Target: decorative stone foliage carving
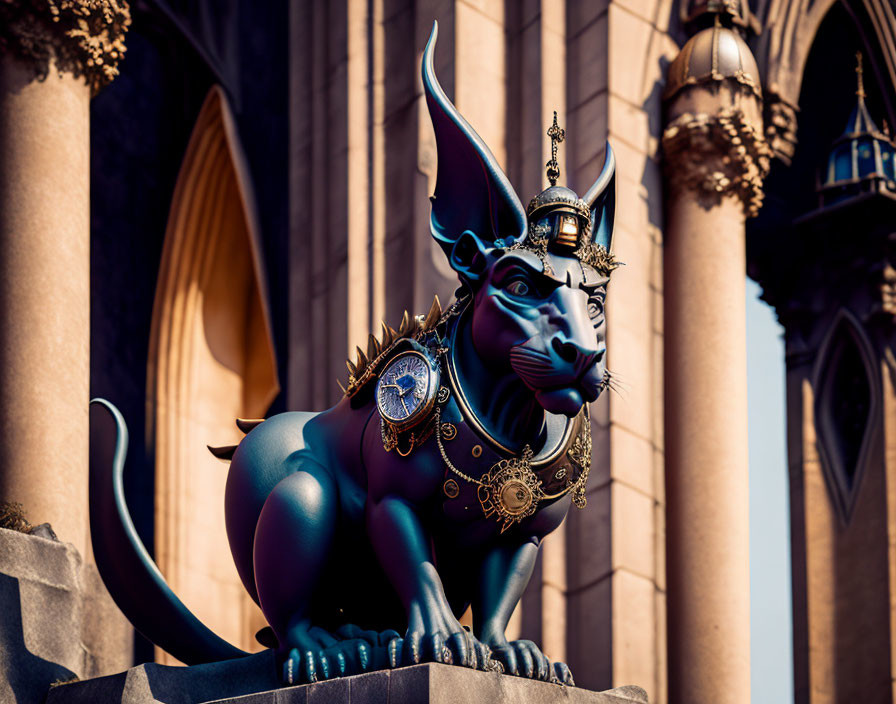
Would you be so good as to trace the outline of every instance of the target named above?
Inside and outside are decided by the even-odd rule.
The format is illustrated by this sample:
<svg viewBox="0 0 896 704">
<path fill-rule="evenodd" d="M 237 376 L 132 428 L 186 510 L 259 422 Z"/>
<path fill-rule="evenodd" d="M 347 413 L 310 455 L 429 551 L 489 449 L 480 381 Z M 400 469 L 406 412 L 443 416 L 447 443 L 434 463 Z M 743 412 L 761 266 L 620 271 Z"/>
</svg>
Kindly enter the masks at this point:
<svg viewBox="0 0 896 704">
<path fill-rule="evenodd" d="M 765 136 L 774 157 L 789 165 L 795 152 L 797 141 L 797 108 L 791 105 L 775 93 L 768 93 L 765 98 L 764 109 Z"/>
<path fill-rule="evenodd" d="M 669 182 L 673 188 L 685 188 L 694 192 L 703 206 L 708 208 L 719 204 L 723 197 L 732 195 L 741 198 L 746 216 L 755 216 L 762 204 L 764 194 L 762 185 L 769 168 L 771 152 L 761 132 L 748 121 L 741 109 L 722 109 L 716 114 L 681 114 L 670 123 L 663 133 L 663 146 L 668 168 L 672 173 Z"/>
<path fill-rule="evenodd" d="M 896 318 L 896 269 L 891 262 L 887 262 L 883 268 L 879 284 L 880 299 L 879 308 L 880 312 Z"/>
<path fill-rule="evenodd" d="M 51 70 L 69 72 L 84 79 L 94 94 L 118 74 L 117 65 L 126 50 L 124 36 L 131 21 L 128 3 L 124 0 L 0 0 L 0 53 L 14 54 L 33 71 L 36 78 L 44 80 Z"/>
</svg>

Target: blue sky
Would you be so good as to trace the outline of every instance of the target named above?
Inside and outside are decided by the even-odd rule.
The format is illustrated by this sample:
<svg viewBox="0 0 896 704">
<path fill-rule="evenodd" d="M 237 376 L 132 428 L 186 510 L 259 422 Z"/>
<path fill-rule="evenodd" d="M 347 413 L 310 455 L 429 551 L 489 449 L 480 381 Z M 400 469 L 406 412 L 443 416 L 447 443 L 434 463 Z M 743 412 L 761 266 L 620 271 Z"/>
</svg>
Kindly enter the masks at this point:
<svg viewBox="0 0 896 704">
<path fill-rule="evenodd" d="M 786 460 L 783 328 L 777 323 L 773 309 L 758 299 L 760 287 L 748 278 L 746 298 L 749 420 L 751 607 L 751 699 L 754 704 L 792 704 L 793 698 L 788 483 Z"/>
</svg>

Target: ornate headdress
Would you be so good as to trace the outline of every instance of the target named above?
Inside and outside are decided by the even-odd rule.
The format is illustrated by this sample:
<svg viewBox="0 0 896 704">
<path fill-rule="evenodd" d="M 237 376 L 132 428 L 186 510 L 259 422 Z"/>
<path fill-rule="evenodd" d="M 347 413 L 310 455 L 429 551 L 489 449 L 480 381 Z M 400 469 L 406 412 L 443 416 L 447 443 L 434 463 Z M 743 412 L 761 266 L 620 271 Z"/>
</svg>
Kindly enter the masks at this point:
<svg viewBox="0 0 896 704">
<path fill-rule="evenodd" d="M 531 199 L 526 210 L 528 225 L 525 240 L 516 243 L 515 247 L 532 250 L 541 257 L 549 250 L 567 256 L 572 256 L 608 275 L 619 266 L 609 249 L 612 232 L 612 220 L 608 223 L 598 223 L 598 237 L 592 237 L 592 211 L 587 202 L 568 187 L 556 185 L 560 172 L 557 156 L 557 145 L 565 139 L 565 130 L 559 127 L 555 110 L 553 122 L 547 133 L 551 140 L 551 160 L 546 163 L 546 173 L 551 185 Z M 601 176 L 591 190 L 607 191 L 615 175 L 615 159 L 611 148 L 607 143 L 607 156 Z"/>
<path fill-rule="evenodd" d="M 546 251 L 576 258 L 608 275 L 617 265 L 611 253 L 611 245 L 615 207 L 615 156 L 607 142 L 605 162 L 599 178 L 581 198 L 569 188 L 555 185 L 561 173 L 557 160 L 557 146 L 566 136 L 558 124 L 556 114 L 548 135 L 552 141 L 552 158 L 547 164 L 547 174 L 551 186 L 534 197 L 526 210 L 497 161 L 483 141 L 445 95 L 434 74 L 433 57 L 438 28 L 435 23 L 423 56 L 423 86 L 435 133 L 438 152 L 438 174 L 431 216 L 432 235 L 450 258 L 452 250 L 466 232 L 472 233 L 484 245 L 534 251 L 544 260 Z"/>
</svg>

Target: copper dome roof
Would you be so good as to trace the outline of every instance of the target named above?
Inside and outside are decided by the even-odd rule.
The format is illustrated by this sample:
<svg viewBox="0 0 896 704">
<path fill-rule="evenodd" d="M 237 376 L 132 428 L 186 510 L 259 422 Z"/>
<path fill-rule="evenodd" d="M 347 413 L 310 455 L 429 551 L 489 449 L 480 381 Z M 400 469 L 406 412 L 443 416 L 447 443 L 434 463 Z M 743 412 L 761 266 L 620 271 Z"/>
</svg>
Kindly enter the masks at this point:
<svg viewBox="0 0 896 704">
<path fill-rule="evenodd" d="M 761 97 L 761 91 L 758 66 L 747 44 L 737 32 L 717 24 L 701 31 L 687 42 L 669 68 L 667 85 L 663 95 L 667 100 L 689 85 L 696 85 L 709 81 L 734 80 L 750 89 L 757 97 Z"/>
</svg>

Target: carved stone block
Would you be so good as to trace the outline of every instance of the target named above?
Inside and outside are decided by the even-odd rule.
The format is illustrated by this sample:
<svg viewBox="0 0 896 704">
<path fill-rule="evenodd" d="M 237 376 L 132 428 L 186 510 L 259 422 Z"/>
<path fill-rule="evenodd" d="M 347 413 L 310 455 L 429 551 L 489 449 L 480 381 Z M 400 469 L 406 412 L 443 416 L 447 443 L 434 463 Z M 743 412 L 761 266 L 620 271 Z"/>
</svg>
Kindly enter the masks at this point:
<svg viewBox="0 0 896 704">
<path fill-rule="evenodd" d="M 92 565 L 84 565 L 78 552 L 70 545 L 46 538 L 0 528 L 0 636 L 0 703 L 37 704 L 43 701 L 51 685 L 78 677 L 88 677 L 118 669 L 131 662 L 132 632 L 111 600 Z"/>
<path fill-rule="evenodd" d="M 336 679 L 319 683 L 242 695 L 266 681 L 271 688 L 275 686 L 272 657 L 269 652 L 236 660 L 186 668 L 145 664 L 114 676 L 54 687 L 46 704 L 195 704 L 212 701 L 219 704 L 371 704 L 561 704 L 648 704 L 646 693 L 638 687 L 628 686 L 601 692 L 596 692 L 441 664 L 427 664 Z"/>
</svg>

